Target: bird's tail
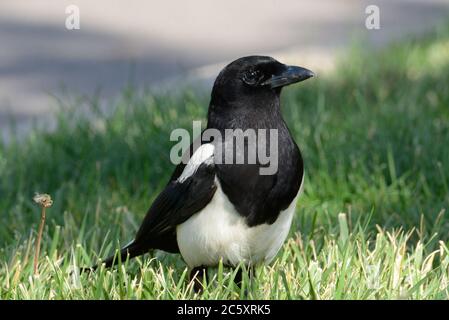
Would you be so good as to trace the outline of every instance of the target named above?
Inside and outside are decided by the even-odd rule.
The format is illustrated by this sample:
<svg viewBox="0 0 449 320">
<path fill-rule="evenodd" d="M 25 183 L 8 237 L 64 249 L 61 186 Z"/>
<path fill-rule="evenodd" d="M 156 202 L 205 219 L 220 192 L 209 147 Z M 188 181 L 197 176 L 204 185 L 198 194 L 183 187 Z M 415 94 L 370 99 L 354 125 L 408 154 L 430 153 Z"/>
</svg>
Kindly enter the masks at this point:
<svg viewBox="0 0 449 320">
<path fill-rule="evenodd" d="M 131 259 L 144 253 L 145 250 L 142 250 L 141 246 L 132 241 L 132 242 L 122 248 L 118 254 L 116 253 L 105 259 L 100 263 L 89 268 L 84 268 L 80 270 L 83 272 L 90 271 L 94 271 L 102 265 L 104 265 L 107 269 L 117 264 L 121 261 L 123 262 L 127 259 Z"/>
</svg>

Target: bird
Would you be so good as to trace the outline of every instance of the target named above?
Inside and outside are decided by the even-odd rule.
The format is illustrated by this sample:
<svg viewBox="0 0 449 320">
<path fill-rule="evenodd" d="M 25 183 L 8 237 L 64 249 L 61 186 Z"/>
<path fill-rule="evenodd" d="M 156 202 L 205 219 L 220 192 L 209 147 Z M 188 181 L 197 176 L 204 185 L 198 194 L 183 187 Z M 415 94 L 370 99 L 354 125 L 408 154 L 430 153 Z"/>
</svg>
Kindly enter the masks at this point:
<svg viewBox="0 0 449 320">
<path fill-rule="evenodd" d="M 218 74 L 213 85 L 207 116 L 207 125 L 197 143 L 192 143 L 182 162 L 177 165 L 165 187 L 151 205 L 133 240 L 118 252 L 90 269 L 94 270 L 100 266 L 110 267 L 118 262 L 135 257 L 156 249 L 180 254 L 190 270 L 191 278 L 206 276 L 208 267 L 217 266 L 221 261 L 224 265 L 236 267 L 240 264 L 252 267 L 262 264 L 269 264 L 275 257 L 288 236 L 298 199 L 303 189 L 304 165 L 301 153 L 281 113 L 281 92 L 283 87 L 314 77 L 314 73 L 306 68 L 286 65 L 268 56 L 253 55 L 240 58 L 230 63 Z M 246 157 L 244 162 L 223 161 L 223 154 L 228 151 L 226 143 L 204 138 L 204 133 L 209 130 L 226 136 L 225 131 L 230 130 L 253 130 L 257 137 L 265 130 L 275 130 L 277 134 L 276 149 L 277 165 L 275 172 L 263 175 L 261 170 L 268 165 L 257 160 L 250 163 Z M 244 150 L 252 147 L 250 141 L 244 140 Z M 266 140 L 264 147 L 271 143 Z"/>
</svg>

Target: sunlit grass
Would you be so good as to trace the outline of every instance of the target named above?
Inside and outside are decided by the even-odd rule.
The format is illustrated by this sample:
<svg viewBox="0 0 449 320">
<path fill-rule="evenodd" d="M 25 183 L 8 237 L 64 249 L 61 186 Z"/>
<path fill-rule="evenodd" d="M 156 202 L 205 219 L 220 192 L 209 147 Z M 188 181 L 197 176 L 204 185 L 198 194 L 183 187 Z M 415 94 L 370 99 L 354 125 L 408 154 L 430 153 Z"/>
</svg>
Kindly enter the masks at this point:
<svg viewBox="0 0 449 320">
<path fill-rule="evenodd" d="M 193 298 L 216 299 L 393 299 L 448 298 L 449 250 L 443 242 L 439 242 L 434 251 L 429 252 L 426 248 L 428 244 L 421 241 L 413 242 L 409 239 L 415 231 L 385 231 L 379 227 L 372 237 L 368 237 L 360 225 L 354 230 L 348 230 L 346 215 L 340 215 L 340 233 L 325 236 L 320 249 L 313 240 L 305 242 L 299 233 L 287 242 L 275 263 L 257 268 L 252 278 L 244 277 L 241 287 L 234 284 L 234 271 L 221 266 L 209 271 L 210 279 L 204 291 L 198 294 L 193 291 L 193 283 L 188 281 L 188 269 L 176 264 L 176 257 L 143 259 L 139 259 L 131 265 L 126 261 L 113 271 L 102 268 L 92 274 L 79 274 L 76 270 L 90 260 L 89 255 L 81 245 L 76 245 L 63 252 L 50 251 L 42 264 L 39 276 L 33 276 L 32 266 L 29 262 L 29 251 L 31 243 L 26 242 L 23 248 L 14 249 L 11 260 L 2 267 L 0 296 L 4 299 L 188 299 Z"/>
</svg>

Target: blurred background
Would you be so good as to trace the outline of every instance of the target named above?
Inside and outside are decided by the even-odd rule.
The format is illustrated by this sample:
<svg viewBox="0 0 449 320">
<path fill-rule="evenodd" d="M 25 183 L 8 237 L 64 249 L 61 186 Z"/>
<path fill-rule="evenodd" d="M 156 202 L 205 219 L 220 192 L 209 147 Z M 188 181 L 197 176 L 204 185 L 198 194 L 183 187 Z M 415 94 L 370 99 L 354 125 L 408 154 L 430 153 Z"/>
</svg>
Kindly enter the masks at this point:
<svg viewBox="0 0 449 320">
<path fill-rule="evenodd" d="M 220 2 L 203 0 L 181 1 L 120 1 L 102 0 L 98 1 L 78 0 L 17 0 L 0 2 L 0 134 L 7 139 L 10 134 L 8 125 L 13 123 L 22 136 L 33 120 L 52 126 L 47 113 L 57 107 L 59 99 L 67 99 L 66 95 L 96 95 L 108 105 L 129 83 L 137 89 L 149 89 L 153 91 L 170 91 L 181 86 L 210 89 L 211 81 L 225 64 L 241 56 L 253 54 L 271 55 L 286 63 L 296 63 L 320 72 L 332 69 L 336 59 L 356 39 L 362 39 L 375 47 L 383 46 L 408 35 L 424 33 L 440 23 L 448 14 L 449 0 L 378 0 L 374 1 L 348 0 L 326 0 L 322 1 L 288 0 L 281 1 L 265 0 L 254 2 L 233 0 Z M 365 26 L 365 7 L 375 3 L 380 9 L 380 30 L 368 30 Z M 80 30 L 67 30 L 65 26 L 67 5 L 77 5 L 80 11 Z"/>
</svg>

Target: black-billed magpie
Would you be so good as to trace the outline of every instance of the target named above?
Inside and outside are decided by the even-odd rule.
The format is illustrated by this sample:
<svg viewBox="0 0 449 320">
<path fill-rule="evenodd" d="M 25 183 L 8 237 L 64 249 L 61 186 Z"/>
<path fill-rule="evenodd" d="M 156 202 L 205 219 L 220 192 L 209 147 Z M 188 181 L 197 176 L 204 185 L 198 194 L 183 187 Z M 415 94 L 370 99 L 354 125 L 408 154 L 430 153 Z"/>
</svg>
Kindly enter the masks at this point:
<svg viewBox="0 0 449 320">
<path fill-rule="evenodd" d="M 286 238 L 290 228 L 297 200 L 302 188 L 304 168 L 300 151 L 287 127 L 280 110 L 280 95 L 282 87 L 308 79 L 314 75 L 311 71 L 301 67 L 287 66 L 270 57 L 262 56 L 249 56 L 235 60 L 223 69 L 214 82 L 208 113 L 208 124 L 197 147 L 193 143 L 185 161 L 177 166 L 168 183 L 152 204 L 133 241 L 121 250 L 120 255 L 122 260 L 143 254 L 154 248 L 173 253 L 180 253 L 187 264 L 193 271 L 210 266 L 216 266 L 221 259 L 225 265 L 234 266 L 242 262 L 250 266 L 261 263 L 269 263 L 276 255 Z M 267 166 L 259 161 L 238 163 L 223 160 L 227 144 L 214 139 L 208 142 L 203 135 L 209 128 L 225 136 L 228 129 L 255 130 L 257 138 L 264 130 L 275 130 L 277 134 L 277 149 L 275 153 L 277 164 L 275 172 L 263 175 L 260 169 Z M 103 260 L 106 267 L 112 266 L 118 259 L 114 256 Z M 252 147 L 251 142 L 245 140 L 245 150 Z M 264 139 L 265 147 L 274 141 Z"/>
</svg>

